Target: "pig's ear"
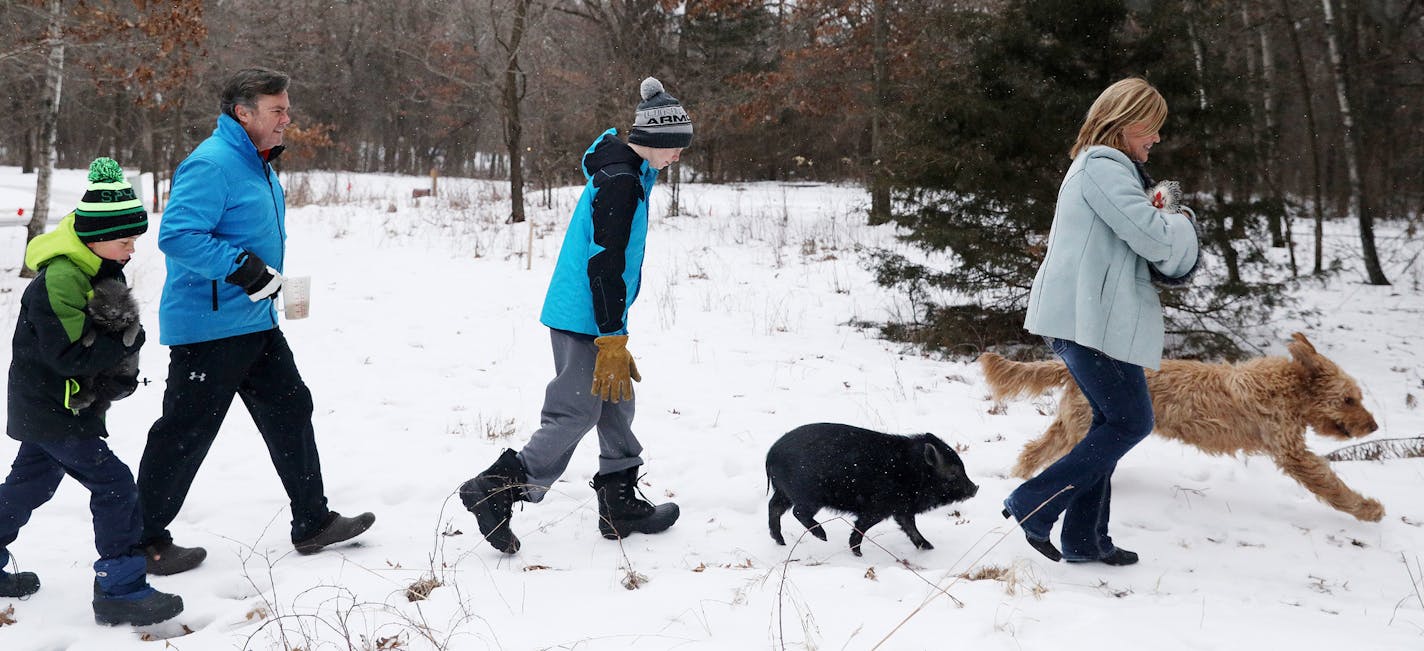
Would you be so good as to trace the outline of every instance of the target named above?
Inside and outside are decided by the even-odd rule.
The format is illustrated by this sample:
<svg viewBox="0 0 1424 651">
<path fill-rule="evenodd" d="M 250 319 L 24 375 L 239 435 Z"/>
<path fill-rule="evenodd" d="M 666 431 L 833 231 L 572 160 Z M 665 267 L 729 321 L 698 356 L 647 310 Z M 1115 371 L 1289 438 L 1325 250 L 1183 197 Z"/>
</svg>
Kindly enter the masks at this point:
<svg viewBox="0 0 1424 651">
<path fill-rule="evenodd" d="M 946 465 L 944 460 L 938 449 L 931 443 L 924 444 L 924 457 L 927 464 L 933 468 L 940 469 Z"/>
</svg>

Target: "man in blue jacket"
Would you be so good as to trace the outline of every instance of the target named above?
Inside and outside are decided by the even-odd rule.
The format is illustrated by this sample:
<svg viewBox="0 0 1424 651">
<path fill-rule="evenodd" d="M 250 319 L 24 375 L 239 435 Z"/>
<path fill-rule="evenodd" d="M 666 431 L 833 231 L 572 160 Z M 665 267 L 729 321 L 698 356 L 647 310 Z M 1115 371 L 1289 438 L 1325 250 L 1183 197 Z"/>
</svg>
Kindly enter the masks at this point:
<svg viewBox="0 0 1424 651">
<path fill-rule="evenodd" d="M 647 227 L 648 199 L 659 171 L 676 161 L 693 136 L 692 124 L 682 105 L 651 76 L 641 83 L 641 98 L 627 144 L 618 139 L 616 128 L 606 131 L 586 150 L 581 163 L 588 181 L 569 223 L 539 320 L 550 329 L 556 375 L 547 387 L 540 427 L 520 451 L 506 449 L 493 465 L 460 487 L 461 502 L 476 516 L 481 533 L 492 546 L 509 555 L 518 551 L 521 543 L 508 526 L 514 501 L 539 502 L 567 467 L 577 445 L 590 429 L 597 428 L 599 443 L 599 470 L 591 484 L 598 496 L 600 533 L 607 539 L 619 539 L 631 533 L 658 533 L 671 527 L 680 513 L 673 502 L 655 506 L 638 495 L 637 486 L 642 447 L 630 428 L 634 413 L 632 381 L 642 380 L 627 347 L 627 312 L 639 293 Z"/>
<path fill-rule="evenodd" d="M 160 305 L 160 342 L 170 347 L 170 362 L 162 414 L 149 433 L 137 480 L 143 511 L 143 537 L 149 573 L 162 575 L 191 570 L 207 556 L 204 548 L 177 546 L 167 528 L 175 518 L 235 396 L 241 397 L 260 432 L 290 500 L 292 515 L 291 538 L 297 551 L 306 554 L 359 535 L 375 521 L 370 512 L 349 519 L 327 508 L 312 422 L 313 402 L 280 327 L 274 300 L 281 286 L 286 237 L 283 189 L 271 164 L 282 152 L 283 131 L 290 122 L 287 74 L 263 68 L 248 68 L 235 73 L 224 86 L 216 130 L 181 163 L 174 176 L 169 204 L 160 224 L 158 246 L 166 255 L 167 276 Z"/>
</svg>

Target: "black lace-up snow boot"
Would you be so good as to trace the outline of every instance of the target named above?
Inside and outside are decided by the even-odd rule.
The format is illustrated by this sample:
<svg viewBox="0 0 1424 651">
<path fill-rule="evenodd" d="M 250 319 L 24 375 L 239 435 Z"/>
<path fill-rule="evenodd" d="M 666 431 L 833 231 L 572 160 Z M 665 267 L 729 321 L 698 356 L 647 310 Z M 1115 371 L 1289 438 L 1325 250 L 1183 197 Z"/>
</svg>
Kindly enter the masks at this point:
<svg viewBox="0 0 1424 651">
<path fill-rule="evenodd" d="M 672 526 L 680 515 L 679 507 L 671 502 L 654 506 L 643 497 L 637 487 L 638 466 L 626 470 L 607 474 L 596 475 L 590 485 L 596 491 L 599 505 L 599 530 L 604 538 L 612 540 L 620 539 L 632 533 L 652 534 L 661 532 Z"/>
<path fill-rule="evenodd" d="M 40 584 L 38 576 L 32 572 L 9 573 L 0 569 L 0 597 L 10 597 L 14 598 L 25 597 L 33 594 L 39 590 Z"/>
<path fill-rule="evenodd" d="M 515 451 L 507 448 L 502 455 L 486 470 L 461 485 L 459 492 L 462 503 L 476 518 L 481 533 L 492 546 L 506 554 L 514 554 L 520 549 L 520 542 L 509 527 L 514 502 L 527 500 L 524 486 L 528 483 L 527 474 Z"/>
</svg>

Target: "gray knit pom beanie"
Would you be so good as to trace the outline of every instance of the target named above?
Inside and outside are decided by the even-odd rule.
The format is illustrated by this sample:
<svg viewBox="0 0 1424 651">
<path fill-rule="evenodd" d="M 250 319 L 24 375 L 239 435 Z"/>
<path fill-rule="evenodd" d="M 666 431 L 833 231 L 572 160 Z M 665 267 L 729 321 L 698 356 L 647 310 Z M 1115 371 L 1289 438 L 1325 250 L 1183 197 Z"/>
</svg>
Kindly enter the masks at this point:
<svg viewBox="0 0 1424 651">
<path fill-rule="evenodd" d="M 677 98 L 667 93 L 660 81 L 651 76 L 641 82 L 640 91 L 642 99 L 636 109 L 634 123 L 629 136 L 629 143 L 656 148 L 685 148 L 690 144 L 693 132 L 692 122 Z"/>
</svg>

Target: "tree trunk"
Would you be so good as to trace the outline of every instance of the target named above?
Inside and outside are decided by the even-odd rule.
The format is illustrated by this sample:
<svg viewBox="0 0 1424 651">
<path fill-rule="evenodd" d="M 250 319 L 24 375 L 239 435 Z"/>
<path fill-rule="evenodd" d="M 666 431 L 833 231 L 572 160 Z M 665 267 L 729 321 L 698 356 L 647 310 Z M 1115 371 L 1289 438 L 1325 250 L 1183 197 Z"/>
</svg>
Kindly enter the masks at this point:
<svg viewBox="0 0 1424 651">
<path fill-rule="evenodd" d="M 523 192 L 522 145 L 522 127 L 520 107 L 524 92 L 524 75 L 519 66 L 518 49 L 524 35 L 530 0 L 516 0 L 514 17 L 510 39 L 506 48 L 508 55 L 505 73 L 504 95 L 503 100 L 506 143 L 509 157 L 509 168 L 511 211 L 507 223 L 520 223 L 525 221 Z"/>
<path fill-rule="evenodd" d="M 146 170 L 152 175 L 153 183 L 151 190 L 149 205 L 150 212 L 159 213 L 157 185 L 160 177 L 157 157 L 152 113 L 153 109 L 144 107 L 139 109 L 139 115 L 140 135 L 139 142 L 142 154 L 136 168 L 139 174 L 139 184 L 135 189 L 141 193 L 142 175 Z"/>
<path fill-rule="evenodd" d="M 885 150 L 886 110 L 889 68 L 888 61 L 888 0 L 875 0 L 873 8 L 872 52 L 872 84 L 870 150 L 871 158 L 871 213 L 869 219 L 870 225 L 887 223 L 891 216 L 890 184 L 885 165 Z"/>
<path fill-rule="evenodd" d="M 670 199 L 666 215 L 671 218 L 680 214 L 680 196 L 681 182 L 680 163 L 674 163 L 669 170 L 669 188 Z M 688 14 L 693 8 L 694 3 L 690 0 L 679 18 L 678 34 L 686 34 L 688 30 L 687 21 Z M 677 61 L 688 61 L 687 38 L 678 38 Z"/>
<path fill-rule="evenodd" d="M 667 214 L 670 217 L 676 216 L 680 214 L 680 196 L 681 182 L 680 163 L 670 165 L 668 186 L 670 191 L 670 199 Z"/>
<path fill-rule="evenodd" d="M 26 131 L 22 164 L 22 174 L 30 174 L 35 172 L 37 150 L 38 130 L 33 127 L 28 127 Z"/>
<path fill-rule="evenodd" d="M 1240 8 L 1243 25 L 1247 30 L 1254 30 L 1257 36 L 1256 49 L 1247 60 L 1252 78 L 1259 78 L 1260 83 L 1251 85 L 1253 91 L 1259 94 L 1258 102 L 1252 104 L 1251 112 L 1254 117 L 1259 110 L 1259 120 L 1255 120 L 1259 134 L 1253 134 L 1253 140 L 1259 156 L 1258 172 L 1259 184 L 1270 197 L 1276 206 L 1283 206 L 1283 199 L 1276 172 L 1279 161 L 1277 154 L 1278 132 L 1275 119 L 1275 65 L 1268 31 L 1263 22 L 1253 16 L 1252 6 L 1243 3 Z M 1286 246 L 1283 224 L 1284 210 L 1272 209 L 1267 216 L 1267 224 L 1272 246 L 1278 248 Z M 1291 257 L 1293 275 L 1295 273 L 1293 251 Z"/>
<path fill-rule="evenodd" d="M 1228 222 L 1223 216 L 1221 226 L 1218 230 L 1217 244 L 1220 248 L 1227 271 L 1227 284 L 1238 285 L 1242 283 L 1238 256 L 1231 243 L 1232 237 L 1238 229 L 1235 220 Z M 1208 108 L 1208 104 L 1205 87 L 1205 54 L 1194 23 L 1188 22 L 1188 34 L 1193 53 L 1195 70 L 1197 74 L 1196 86 L 1199 108 L 1204 114 Z M 1209 128 L 1205 130 L 1203 148 L 1205 163 L 1205 175 L 1208 186 L 1215 198 L 1218 206 L 1225 204 L 1221 189 L 1216 180 L 1213 152 L 1214 142 L 1214 135 Z"/>
<path fill-rule="evenodd" d="M 701 149 L 701 154 L 706 166 L 704 177 L 705 180 L 712 183 L 720 183 L 724 181 L 721 172 L 718 167 L 718 148 L 715 143 L 711 143 Z"/>
<path fill-rule="evenodd" d="M 1331 0 L 1322 0 L 1324 15 L 1324 28 L 1343 128 L 1343 150 L 1349 185 L 1349 211 L 1359 222 L 1362 250 L 1367 276 L 1367 282 L 1372 285 L 1390 285 L 1380 266 L 1374 240 L 1372 218 L 1366 200 L 1360 168 L 1357 149 L 1359 135 L 1355 127 L 1348 92 L 1348 71 L 1343 61 Z"/>
<path fill-rule="evenodd" d="M 44 231 L 49 217 L 50 189 L 53 172 L 57 156 L 56 143 L 62 87 L 65 46 L 61 30 L 62 0 L 51 0 L 49 21 L 46 38 L 49 48 L 45 73 L 45 84 L 42 94 L 42 110 L 40 130 L 35 204 L 28 226 L 26 245 Z M 36 271 L 21 263 L 20 276 L 26 278 L 35 277 Z"/>
<path fill-rule="evenodd" d="M 1276 95 L 1280 87 L 1277 79 L 1275 59 L 1269 32 L 1264 24 L 1258 28 L 1262 55 L 1262 67 L 1265 86 L 1263 90 L 1263 108 L 1267 128 L 1266 139 L 1267 153 L 1270 165 L 1268 179 L 1277 212 L 1272 216 L 1273 232 L 1273 245 L 1276 234 L 1281 236 L 1281 245 L 1287 248 L 1292 278 L 1299 276 L 1299 268 L 1294 243 L 1291 218 L 1280 174 L 1280 127 L 1277 122 L 1275 112 L 1277 108 Z M 1259 8 L 1265 12 L 1264 5 Z"/>
<path fill-rule="evenodd" d="M 1324 183 L 1318 131 L 1316 124 L 1310 78 L 1299 36 L 1301 30 L 1299 22 L 1292 15 L 1290 9 L 1290 0 L 1279 0 L 1279 5 L 1283 15 L 1290 28 L 1288 32 L 1294 53 L 1298 79 L 1302 93 L 1302 102 L 1307 123 L 1307 140 L 1310 146 L 1311 166 L 1313 177 L 1313 206 L 1314 210 L 1313 267 L 1312 273 L 1316 275 L 1323 273 Z"/>
</svg>

